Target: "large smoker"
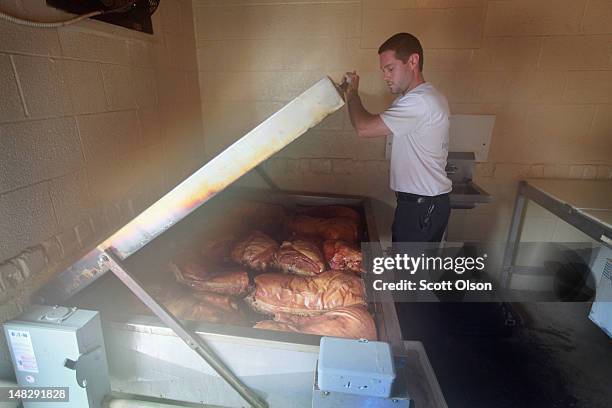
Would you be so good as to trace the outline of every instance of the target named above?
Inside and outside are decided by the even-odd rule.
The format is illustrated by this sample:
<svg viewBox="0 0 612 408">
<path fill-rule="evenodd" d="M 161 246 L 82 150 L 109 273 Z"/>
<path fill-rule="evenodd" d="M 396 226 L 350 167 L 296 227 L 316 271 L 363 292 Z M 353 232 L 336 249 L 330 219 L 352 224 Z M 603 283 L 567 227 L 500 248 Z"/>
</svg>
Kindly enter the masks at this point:
<svg viewBox="0 0 612 408">
<path fill-rule="evenodd" d="M 101 311 L 113 389 L 121 392 L 226 406 L 240 406 L 243 402 L 240 397 L 177 337 L 159 319 L 150 315 L 133 294 L 113 275 L 109 273 L 67 300 L 64 305 Z M 270 406 L 309 406 L 312 398 L 312 378 L 318 358 L 320 336 L 267 330 L 203 322 L 189 322 L 189 327 L 205 340 L 247 385 L 266 397 Z M 257 202 L 280 203 L 288 207 L 300 205 L 347 205 L 361 210 L 367 222 L 367 241 L 377 243 L 378 237 L 370 204 L 368 198 L 277 192 L 273 193 L 242 190 L 229 190 L 222 193 L 134 255 L 126 263 L 127 268 L 147 287 L 171 284 L 174 278 L 168 270 L 168 262 L 179 254 L 185 246 L 232 230 L 232 220 L 224 219 L 223 214 L 234 200 Z M 367 290 L 371 285 L 366 282 L 366 291 L 369 309 L 375 319 L 379 340 L 392 344 L 394 353 L 401 354 L 404 350 L 394 305 L 390 300 L 382 298 L 386 293 Z"/>
<path fill-rule="evenodd" d="M 202 359 L 198 357 L 172 329 L 149 311 L 123 282 L 97 265 L 107 249 L 112 246 L 122 265 L 144 288 L 163 286 L 174 279 L 167 265 L 185 248 L 219 235 L 240 231 L 240 220 L 228 216 L 230 207 L 247 203 L 278 203 L 290 211 L 300 206 L 341 205 L 351 207 L 360 213 L 364 222 L 362 241 L 370 242 L 364 259 L 382 254 L 371 204 L 367 197 L 246 189 L 226 187 L 243 174 L 290 142 L 343 104 L 332 82 L 325 78 L 234 144 L 105 242 L 99 245 L 40 292 L 39 302 L 101 311 L 112 391 L 221 406 L 245 406 L 245 400 Z M 184 326 L 202 340 L 245 385 L 267 401 L 270 407 L 311 406 L 313 374 L 316 370 L 321 336 L 267 330 L 194 321 L 187 321 Z M 388 293 L 371 291 L 371 275 L 364 275 L 368 308 L 375 320 L 379 340 L 390 344 L 395 355 L 406 355 L 394 304 Z M 432 390 L 426 381 L 410 391 L 412 398 L 429 401 L 424 406 L 445 406 L 445 402 L 423 397 L 439 394 L 439 389 Z"/>
</svg>

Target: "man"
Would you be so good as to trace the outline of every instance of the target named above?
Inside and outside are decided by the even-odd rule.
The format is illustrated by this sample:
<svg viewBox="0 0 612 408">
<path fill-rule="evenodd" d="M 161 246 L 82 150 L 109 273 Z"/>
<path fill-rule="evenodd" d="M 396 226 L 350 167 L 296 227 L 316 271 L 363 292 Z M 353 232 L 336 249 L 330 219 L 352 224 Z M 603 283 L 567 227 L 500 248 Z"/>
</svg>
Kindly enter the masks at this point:
<svg viewBox="0 0 612 408">
<path fill-rule="evenodd" d="M 378 51 L 383 78 L 392 94 L 399 95 L 387 110 L 378 115 L 366 111 L 358 94 L 359 76 L 354 72 L 345 74 L 345 96 L 351 121 L 360 137 L 375 137 L 393 135 L 393 140 L 390 171 L 390 188 L 396 192 L 397 203 L 392 230 L 392 242 L 440 242 L 445 231 L 450 213 L 449 194 L 453 186 L 445 171 L 449 139 L 449 108 L 445 97 L 423 78 L 423 50 L 417 38 L 407 33 L 399 33 L 392 36 L 381 45 Z"/>
</svg>

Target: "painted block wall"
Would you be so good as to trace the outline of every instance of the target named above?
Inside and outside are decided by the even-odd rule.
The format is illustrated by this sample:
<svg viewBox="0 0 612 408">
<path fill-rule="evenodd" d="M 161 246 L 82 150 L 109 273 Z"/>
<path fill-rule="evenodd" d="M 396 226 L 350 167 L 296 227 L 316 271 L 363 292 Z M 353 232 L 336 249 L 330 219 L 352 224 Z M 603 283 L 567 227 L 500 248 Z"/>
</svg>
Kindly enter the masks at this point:
<svg viewBox="0 0 612 408">
<path fill-rule="evenodd" d="M 63 29 L 38 30 L 0 23 L 0 322 L 9 319 L 27 307 L 32 293 L 97 242 L 130 219 L 205 162 L 326 74 L 338 81 L 346 70 L 357 70 L 361 76 L 361 93 L 367 109 L 380 113 L 391 101 L 379 71 L 376 50 L 381 42 L 396 31 L 409 31 L 420 37 L 425 49 L 425 78 L 447 95 L 454 114 L 496 114 L 496 121 L 488 161 L 477 164 L 475 181 L 493 196 L 493 203 L 473 210 L 455 210 L 449 226 L 450 240 L 505 240 L 518 179 L 528 177 L 611 179 L 612 171 L 612 4 L 602 0 L 545 1 L 507 0 L 251 0 L 164 0 L 153 18 L 156 34 L 151 36 L 89 20 Z M 395 200 L 388 187 L 389 164 L 384 155 L 384 140 L 358 140 L 343 109 L 330 117 L 264 165 L 281 188 L 373 196 L 383 239 L 387 239 Z M 525 240 L 582 240 L 587 238 L 532 204 L 528 207 Z M 46 7 L 43 0 L 5 0 L 1 9 L 26 18 L 49 20 L 66 18 L 66 14 Z M 240 183 L 264 186 L 257 175 L 249 174 Z M 0 359 L 0 376 L 9 369 L 6 353 Z"/>
<path fill-rule="evenodd" d="M 372 113 L 379 113 L 392 102 L 379 70 L 377 48 L 389 35 L 404 31 L 417 35 L 424 47 L 424 76 L 448 97 L 453 114 L 494 114 L 496 118 L 488 161 L 477 164 L 475 181 L 493 196 L 493 203 L 473 210 L 457 210 L 451 216 L 448 238 L 452 240 L 505 240 L 518 180 L 527 177 L 610 179 L 612 175 L 612 6 L 608 1 L 446 0 L 413 0 L 245 1 L 197 0 L 193 3 L 205 138 L 208 154 L 214 155 L 325 74 L 339 81 L 344 72 L 358 70 L 363 103 Z M 265 164 L 271 176 L 282 188 L 367 195 L 376 198 L 381 212 L 380 234 L 388 240 L 394 200 L 388 186 L 388 163 L 385 159 L 384 140 L 360 140 L 353 131 L 344 109 L 307 133 Z M 585 240 L 585 235 L 531 207 L 527 213 L 543 226 L 525 230 L 524 240 Z M 242 180 L 246 184 L 263 185 L 256 174 Z"/>
<path fill-rule="evenodd" d="M 75 261 L 93 245 L 105 238 L 199 167 L 205 160 L 192 6 L 190 0 L 164 0 L 153 18 L 154 36 L 90 20 L 63 28 L 43 30 L 19 26 L 0 20 L 0 322 L 12 318 L 29 305 L 31 295 L 54 275 Z M 0 2 L 0 10 L 31 20 L 54 21 L 66 19 L 69 15 L 46 6 L 45 0 L 10 0 Z M 0 377 L 13 371 L 4 347 L 0 359 Z"/>
</svg>

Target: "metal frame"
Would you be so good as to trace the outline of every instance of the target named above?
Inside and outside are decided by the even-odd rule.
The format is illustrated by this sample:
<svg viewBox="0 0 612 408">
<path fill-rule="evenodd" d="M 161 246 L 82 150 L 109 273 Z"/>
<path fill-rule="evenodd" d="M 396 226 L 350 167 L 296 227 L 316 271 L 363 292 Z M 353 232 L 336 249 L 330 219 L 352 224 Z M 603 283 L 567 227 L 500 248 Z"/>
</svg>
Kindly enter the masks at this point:
<svg viewBox="0 0 612 408">
<path fill-rule="evenodd" d="M 402 339 L 402 335 L 393 297 L 389 291 L 376 292 L 372 291 L 372 283 L 367 279 L 363 279 L 366 283 L 366 293 L 377 300 L 375 304 L 375 313 L 383 315 L 376 319 L 378 326 L 379 336 L 384 332 L 385 339 L 391 346 L 393 351 L 396 355 L 401 354 L 405 350 Z M 363 205 L 366 218 L 366 223 L 368 230 L 368 236 L 372 242 L 374 236 L 379 244 L 372 246 L 372 243 L 367 247 L 372 251 L 363 251 L 364 265 L 371 264 L 370 260 L 376 257 L 382 257 L 384 254 L 378 238 L 378 232 L 376 228 L 371 201 L 365 198 Z M 372 277 L 371 273 L 366 276 Z"/>
<path fill-rule="evenodd" d="M 273 181 L 262 166 L 263 165 L 259 165 L 255 167 L 255 170 L 270 188 L 271 190 L 275 191 L 279 191 L 281 190 L 279 186 Z"/>
<path fill-rule="evenodd" d="M 182 325 L 176 317 L 162 305 L 157 302 L 143 287 L 138 280 L 131 275 L 124 266 L 118 256 L 113 253 L 112 249 L 108 249 L 102 254 L 99 259 L 101 266 L 106 267 L 110 270 L 164 323 L 186 344 L 192 349 L 201 357 L 237 392 L 252 406 L 256 408 L 267 408 L 268 404 L 245 385 L 223 362 L 205 342 Z"/>
<path fill-rule="evenodd" d="M 514 268 L 519 245 L 524 213 L 527 200 L 531 200 L 584 233 L 596 241 L 610 248 L 611 246 L 610 241 L 606 237 L 612 236 L 612 229 L 605 224 L 591 217 L 587 216 L 574 207 L 553 197 L 542 190 L 530 184 L 525 180 L 521 180 L 519 183 L 506 247 L 502 265 L 502 275 L 500 281 L 502 287 L 507 288 L 510 282 Z"/>
</svg>

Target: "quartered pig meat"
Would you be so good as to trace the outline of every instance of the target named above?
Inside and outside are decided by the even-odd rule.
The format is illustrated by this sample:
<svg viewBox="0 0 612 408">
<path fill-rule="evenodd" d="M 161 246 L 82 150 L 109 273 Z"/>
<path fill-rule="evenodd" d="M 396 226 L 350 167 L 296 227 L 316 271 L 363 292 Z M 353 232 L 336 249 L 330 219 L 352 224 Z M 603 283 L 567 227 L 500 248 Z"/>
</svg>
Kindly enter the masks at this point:
<svg viewBox="0 0 612 408">
<path fill-rule="evenodd" d="M 294 236 L 318 238 L 324 240 L 343 240 L 349 242 L 356 242 L 359 238 L 359 224 L 349 218 L 338 217 L 336 218 L 318 218 L 302 215 L 298 215 L 289 219 L 286 226 L 287 233 Z"/>
<path fill-rule="evenodd" d="M 328 336 L 349 338 L 375 340 L 377 339 L 376 329 L 374 321 L 372 317 L 363 305 L 355 305 L 354 306 L 342 307 L 314 316 L 302 316 L 282 314 L 275 316 L 275 320 L 268 320 L 257 323 L 254 327 L 264 329 L 314 334 L 324 336 Z"/>
<path fill-rule="evenodd" d="M 231 259 L 235 262 L 255 270 L 264 271 L 274 260 L 274 255 L 279 247 L 277 242 L 265 234 L 259 231 L 253 231 L 244 239 L 238 241 L 234 246 L 231 252 Z"/>
<path fill-rule="evenodd" d="M 331 269 L 348 270 L 356 272 L 360 272 L 363 270 L 362 263 L 362 254 L 360 249 L 356 246 L 347 242 L 338 240 L 328 240 L 323 243 L 323 251 L 325 258 Z"/>
<path fill-rule="evenodd" d="M 249 279 L 247 271 L 238 266 L 221 266 L 193 255 L 186 255 L 185 258 L 174 262 L 170 262 L 169 267 L 175 276 L 177 282 L 187 285 L 198 291 L 208 291 L 216 293 L 236 296 L 245 294 L 249 288 Z"/>
<path fill-rule="evenodd" d="M 322 273 L 325 269 L 325 263 L 323 255 L 317 245 L 310 241 L 298 239 L 283 242 L 281 246 L 275 254 L 275 261 L 276 267 L 285 272 L 308 276 L 316 275 Z"/>
<path fill-rule="evenodd" d="M 335 308 L 360 304 L 365 304 L 364 293 L 364 287 L 362 279 L 354 274 L 341 271 L 327 271 L 315 276 L 309 277 L 283 274 L 279 273 L 267 273 L 255 277 L 255 290 L 245 299 L 256 311 L 266 314 L 286 313 L 308 315 L 318 314 Z"/>
<path fill-rule="evenodd" d="M 188 320 L 205 321 L 214 323 L 218 323 L 242 325 L 246 325 L 246 319 L 243 312 L 238 306 L 235 300 L 228 296 L 205 292 L 193 292 L 177 285 L 168 284 L 161 286 L 147 287 L 147 291 L 160 303 L 164 305 L 169 311 L 179 319 Z M 145 314 L 149 315 L 153 312 L 141 302 L 137 298 L 133 297 L 133 304 L 129 308 L 139 314 Z"/>
<path fill-rule="evenodd" d="M 167 309 L 180 319 L 199 321 L 205 321 L 213 323 L 220 323 L 234 325 L 246 325 L 246 319 L 238 308 L 235 309 L 231 308 L 219 307 L 219 303 L 210 303 L 199 299 L 194 294 L 184 294 L 184 295 L 168 299 L 164 304 Z"/>
</svg>

